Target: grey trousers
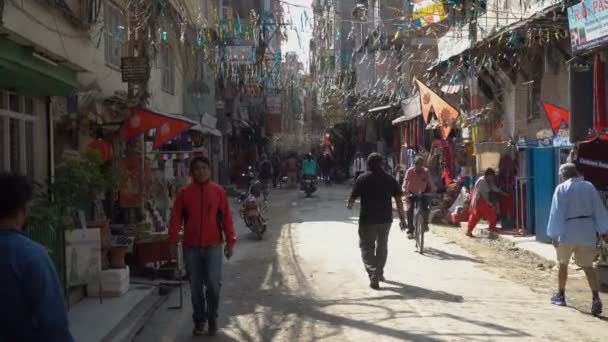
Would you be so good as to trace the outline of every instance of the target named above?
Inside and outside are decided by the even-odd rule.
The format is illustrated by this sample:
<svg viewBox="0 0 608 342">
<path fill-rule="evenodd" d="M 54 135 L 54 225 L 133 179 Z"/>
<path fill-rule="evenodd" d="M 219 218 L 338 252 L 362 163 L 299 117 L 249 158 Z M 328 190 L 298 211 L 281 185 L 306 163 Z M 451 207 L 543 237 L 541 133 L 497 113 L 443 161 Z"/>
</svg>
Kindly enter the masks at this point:
<svg viewBox="0 0 608 342">
<path fill-rule="evenodd" d="M 377 280 L 384 275 L 384 268 L 387 258 L 387 246 L 389 233 L 391 226 L 390 222 L 386 224 L 359 224 L 359 231 L 360 245 L 362 259 L 370 280 Z"/>
</svg>

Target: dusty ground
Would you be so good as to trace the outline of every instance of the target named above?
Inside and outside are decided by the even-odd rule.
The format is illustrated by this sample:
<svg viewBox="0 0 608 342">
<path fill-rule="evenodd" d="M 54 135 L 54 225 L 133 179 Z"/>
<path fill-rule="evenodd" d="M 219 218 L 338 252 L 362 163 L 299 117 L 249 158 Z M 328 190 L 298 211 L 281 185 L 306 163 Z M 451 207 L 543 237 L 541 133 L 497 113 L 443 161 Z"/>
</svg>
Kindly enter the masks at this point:
<svg viewBox="0 0 608 342">
<path fill-rule="evenodd" d="M 549 300 L 557 287 L 557 270 L 555 262 L 544 259 L 530 252 L 515 248 L 508 242 L 496 239 L 482 238 L 471 239 L 465 236 L 460 229 L 446 226 L 434 226 L 431 231 L 438 236 L 444 238 L 449 242 L 454 242 L 472 254 L 482 263 L 482 267 L 500 276 L 530 288 Z M 584 313 L 589 313 L 591 304 L 591 294 L 583 271 L 577 267 L 576 270 L 570 269 L 567 287 L 567 297 L 568 305 Z M 600 295 L 604 302 L 608 304 L 608 297 L 605 293 Z"/>
<path fill-rule="evenodd" d="M 297 192 L 278 191 L 271 195 L 271 227 L 264 241 L 255 241 L 241 224 L 238 228 L 240 240 L 236 256 L 225 265 L 221 326 L 223 330 L 213 341 L 435 341 L 604 341 L 608 333 L 608 324 L 573 309 L 556 307 L 549 304 L 547 295 L 553 287 L 553 274 L 535 269 L 538 262 L 521 253 L 511 253 L 495 242 L 483 240 L 475 241 L 462 240 L 455 229 L 435 228 L 436 233 L 427 236 L 428 253 L 422 256 L 414 252 L 413 244 L 394 225 L 389 242 L 389 258 L 386 270 L 387 281 L 379 292 L 369 288 L 360 259 L 356 225 L 358 212 L 344 209 L 347 190 L 344 186 L 321 190 L 313 199 L 305 199 Z M 195 341 L 210 339 L 206 337 L 192 338 L 191 306 L 187 303 L 182 311 L 157 310 L 136 341 Z M 175 291 L 165 305 L 174 305 L 177 298 Z M 530 286 L 540 290 L 531 291 Z"/>
</svg>

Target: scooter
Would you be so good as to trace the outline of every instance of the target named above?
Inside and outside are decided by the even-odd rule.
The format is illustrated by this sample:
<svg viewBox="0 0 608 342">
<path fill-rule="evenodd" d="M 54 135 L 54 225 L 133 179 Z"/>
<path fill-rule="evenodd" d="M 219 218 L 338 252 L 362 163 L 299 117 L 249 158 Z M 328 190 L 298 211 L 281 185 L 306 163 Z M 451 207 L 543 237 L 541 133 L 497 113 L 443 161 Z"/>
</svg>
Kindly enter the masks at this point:
<svg viewBox="0 0 608 342">
<path fill-rule="evenodd" d="M 241 205 L 239 212 L 246 225 L 256 236 L 261 241 L 267 228 L 267 222 L 263 215 L 267 209 L 266 194 L 260 181 L 252 177 L 252 180 L 248 192 L 242 193 L 239 197 L 239 202 Z"/>
<path fill-rule="evenodd" d="M 302 191 L 304 191 L 306 195 L 306 197 L 311 197 L 313 193 L 317 190 L 316 185 L 316 177 L 312 176 L 304 176 L 302 180 Z"/>
</svg>

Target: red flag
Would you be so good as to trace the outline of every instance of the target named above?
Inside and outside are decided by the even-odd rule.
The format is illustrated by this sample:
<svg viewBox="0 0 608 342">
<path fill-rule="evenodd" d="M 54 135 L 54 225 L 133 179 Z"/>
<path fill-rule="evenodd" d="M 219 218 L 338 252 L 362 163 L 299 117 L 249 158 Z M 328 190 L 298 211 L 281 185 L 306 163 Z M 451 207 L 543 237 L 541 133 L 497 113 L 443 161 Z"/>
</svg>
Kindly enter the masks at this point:
<svg viewBox="0 0 608 342">
<path fill-rule="evenodd" d="M 562 123 L 569 127 L 570 121 L 570 115 L 569 111 L 557 106 L 550 104 L 546 102 L 542 101 L 542 105 L 544 109 L 551 126 L 554 135 L 556 135 L 561 127 Z"/>
<path fill-rule="evenodd" d="M 121 140 L 127 141 L 140 134 L 148 132 L 151 129 L 156 129 L 156 134 L 153 147 L 157 148 L 196 124 L 194 121 L 175 117 L 167 114 L 162 114 L 139 108 L 130 108 L 130 116 L 126 119 L 121 132 Z"/>
</svg>

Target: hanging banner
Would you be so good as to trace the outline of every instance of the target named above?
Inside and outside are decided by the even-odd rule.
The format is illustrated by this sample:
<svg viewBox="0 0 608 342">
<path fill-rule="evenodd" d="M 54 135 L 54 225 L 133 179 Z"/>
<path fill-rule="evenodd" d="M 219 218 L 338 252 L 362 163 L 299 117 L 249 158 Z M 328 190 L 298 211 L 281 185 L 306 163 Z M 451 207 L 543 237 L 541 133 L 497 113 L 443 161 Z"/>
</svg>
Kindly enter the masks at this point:
<svg viewBox="0 0 608 342">
<path fill-rule="evenodd" d="M 420 98 L 422 113 L 425 123 L 428 123 L 430 119 L 430 114 L 432 110 L 439 124 L 439 128 L 443 139 L 447 139 L 456 120 L 460 114 L 460 112 L 446 101 L 421 82 L 419 80 L 415 80 L 417 84 L 420 94 Z"/>
<path fill-rule="evenodd" d="M 121 133 L 121 140 L 127 141 L 140 134 L 148 132 L 151 129 L 156 129 L 156 134 L 153 148 L 159 147 L 172 139 L 181 133 L 197 124 L 196 122 L 183 118 L 178 118 L 172 115 L 157 113 L 141 108 L 130 108 L 130 115 L 124 122 Z"/>
<path fill-rule="evenodd" d="M 412 12 L 412 25 L 419 28 L 440 22 L 446 19 L 446 15 L 443 3 L 442 1 L 430 0 L 412 0 L 413 7 Z"/>
<path fill-rule="evenodd" d="M 592 0 L 585 0 L 568 8 L 568 20 L 570 33 L 572 52 L 574 53 L 599 46 L 608 41 L 608 8 L 603 1 Z"/>
<path fill-rule="evenodd" d="M 544 101 L 541 101 L 542 106 L 549 121 L 553 132 L 553 135 L 556 136 L 560 128 L 569 127 L 570 123 L 570 115 L 569 111 L 554 105 L 548 103 Z"/>
</svg>

